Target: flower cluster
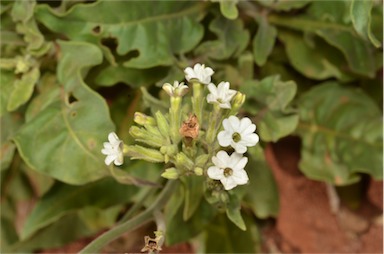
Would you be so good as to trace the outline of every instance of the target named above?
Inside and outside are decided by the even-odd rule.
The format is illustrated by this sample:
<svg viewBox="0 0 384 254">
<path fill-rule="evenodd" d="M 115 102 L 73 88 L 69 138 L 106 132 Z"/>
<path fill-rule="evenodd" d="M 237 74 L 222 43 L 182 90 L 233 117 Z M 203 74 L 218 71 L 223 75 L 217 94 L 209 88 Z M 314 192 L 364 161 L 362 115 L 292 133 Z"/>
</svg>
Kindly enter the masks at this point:
<svg viewBox="0 0 384 254">
<path fill-rule="evenodd" d="M 174 81 L 173 85 L 169 83 L 165 83 L 162 88 L 170 99 L 170 106 L 167 114 L 158 110 L 153 117 L 136 111 L 134 120 L 140 127 L 132 126 L 129 132 L 134 139 L 141 144 L 125 146 L 115 133 L 110 133 L 108 137 L 110 143 L 104 143 L 103 154 L 107 155 L 105 162 L 108 166 L 113 163 L 120 166 L 123 162 L 123 155 L 127 155 L 134 159 L 141 159 L 153 162 L 161 162 L 165 164 L 165 169 L 161 176 L 170 179 L 176 179 L 194 174 L 199 176 L 203 175 L 208 176 L 206 181 L 220 183 L 223 189 L 230 190 L 237 186 L 246 184 L 250 180 L 244 168 L 249 160 L 244 156 L 248 147 L 255 146 L 259 140 L 259 136 L 255 133 L 256 127 L 247 116 L 241 119 L 236 116 L 239 109 L 244 102 L 246 96 L 230 88 L 230 83 L 223 81 L 216 86 L 211 80 L 214 71 L 202 64 L 196 64 L 193 68 L 189 67 L 184 70 L 186 81 L 192 84 L 189 86 L 183 82 Z M 192 90 L 191 101 L 184 98 Z M 204 95 L 208 89 L 208 95 Z"/>
</svg>

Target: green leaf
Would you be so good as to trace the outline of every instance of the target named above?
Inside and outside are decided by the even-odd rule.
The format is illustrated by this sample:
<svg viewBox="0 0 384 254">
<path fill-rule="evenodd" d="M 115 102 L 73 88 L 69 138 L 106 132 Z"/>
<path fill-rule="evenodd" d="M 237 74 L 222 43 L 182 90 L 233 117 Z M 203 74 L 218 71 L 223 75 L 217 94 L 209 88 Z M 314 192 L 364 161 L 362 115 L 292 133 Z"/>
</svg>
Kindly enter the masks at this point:
<svg viewBox="0 0 384 254">
<path fill-rule="evenodd" d="M 103 38 L 112 38 L 116 39 L 117 46 L 116 50 L 118 55 L 126 57 L 124 67 L 137 68 L 148 68 L 161 65 L 174 65 L 174 54 L 183 54 L 193 49 L 201 39 L 203 35 L 203 28 L 198 22 L 205 13 L 205 3 L 186 1 L 171 2 L 167 1 L 158 1 L 155 9 L 151 1 L 133 1 L 129 2 L 119 1 L 100 1 L 90 4 L 77 4 L 63 14 L 57 13 L 46 5 L 37 6 L 36 18 L 51 30 L 66 35 L 72 40 L 80 40 L 99 44 Z"/>
<path fill-rule="evenodd" d="M 348 64 L 353 72 L 373 78 L 376 72 L 376 68 L 374 58 L 374 53 L 372 49 L 364 39 L 357 35 L 353 28 L 348 26 L 300 17 L 286 17 L 274 15 L 269 15 L 269 22 L 278 26 L 285 27 L 296 30 L 310 33 L 314 33 L 325 40 L 330 45 L 336 48 L 342 52 L 348 63 Z"/>
<path fill-rule="evenodd" d="M 14 87 L 15 77 L 14 73 L 10 71 L 6 71 L 2 69 L 0 69 L 0 87 L 1 91 L 0 96 L 0 117 L 4 115 L 7 111 L 7 107 L 9 100 L 10 94 L 11 94 Z"/>
<path fill-rule="evenodd" d="M 244 231 L 247 229 L 241 214 L 241 206 L 240 199 L 234 194 L 230 194 L 229 197 L 229 201 L 226 205 L 226 213 L 228 218 L 239 228 Z"/>
<path fill-rule="evenodd" d="M 167 245 L 172 245 L 183 242 L 189 240 L 197 235 L 204 230 L 204 229 L 211 221 L 214 217 L 216 213 L 215 209 L 203 199 L 202 200 L 198 208 L 191 218 L 187 221 L 184 221 L 183 216 L 183 209 L 181 206 L 178 210 L 176 214 L 170 221 L 166 221 L 166 228 L 167 228 L 165 240 Z"/>
<path fill-rule="evenodd" d="M 351 79 L 340 69 L 347 64 L 344 59 L 344 56 L 334 48 L 319 40 L 312 39 L 313 45 L 309 45 L 304 39 L 303 36 L 297 33 L 288 31 L 280 31 L 278 37 L 284 43 L 289 60 L 293 67 L 307 77 L 312 79 L 321 80 L 333 77 L 335 77 L 341 80 L 346 80 Z"/>
<path fill-rule="evenodd" d="M 358 181 L 361 177 L 356 173 L 366 173 L 377 179 L 383 179 L 382 162 L 382 114 L 376 103 L 363 92 L 358 89 L 344 87 L 335 82 L 327 82 L 315 87 L 301 97 L 299 101 L 300 111 L 300 124 L 297 132 L 302 138 L 302 144 L 300 168 L 306 176 L 312 179 L 323 181 L 338 185 L 346 185 Z"/>
<path fill-rule="evenodd" d="M 107 138 L 108 133 L 114 130 L 113 124 L 110 119 L 108 108 L 103 98 L 88 87 L 82 80 L 82 75 L 86 75 L 86 68 L 101 62 L 102 56 L 100 51 L 97 47 L 87 43 L 75 42 L 60 42 L 61 52 L 57 73 L 59 82 L 64 86 L 59 99 L 53 101 L 43 109 L 20 129 L 14 140 L 22 157 L 31 168 L 65 182 L 72 184 L 82 184 L 96 180 L 108 174 L 108 170 L 103 161 L 103 156 L 100 152 L 103 143 Z M 60 90 L 60 86 L 55 89 Z"/>
<path fill-rule="evenodd" d="M 136 192 L 137 190 L 134 186 L 121 185 L 111 178 L 105 178 L 98 181 L 81 186 L 73 186 L 57 182 L 55 184 L 39 201 L 34 208 L 23 227 L 21 237 L 24 239 L 28 238 L 38 230 L 56 221 L 69 212 L 81 209 L 88 206 L 100 208 L 106 208 L 129 201 Z"/>
<path fill-rule="evenodd" d="M 368 0 L 362 1 L 353 0 L 351 1 L 350 12 L 351 18 L 353 25 L 355 29 L 359 35 L 366 39 L 369 39 L 373 45 L 377 48 L 381 46 L 381 44 L 379 40 L 372 34 L 371 27 L 371 11 L 373 3 L 373 1 L 372 0 Z"/>
<path fill-rule="evenodd" d="M 208 56 L 213 59 L 221 60 L 226 59 L 232 57 L 236 57 L 244 50 L 248 43 L 250 38 L 249 32 L 244 27 L 242 20 L 239 19 L 235 20 L 229 20 L 222 16 L 218 16 L 209 24 L 209 29 L 217 35 L 218 39 L 203 42 L 196 50 L 196 54 L 200 54 L 206 56 Z"/>
<path fill-rule="evenodd" d="M 259 81 L 251 80 L 244 83 L 240 88 L 241 92 L 247 95 L 248 99 L 244 104 L 244 108 L 251 114 L 255 115 L 255 119 L 261 139 L 268 141 L 275 141 L 282 137 L 286 136 L 295 130 L 298 122 L 298 116 L 293 109 L 289 105 L 296 93 L 296 83 L 293 81 L 282 82 L 279 76 L 271 76 Z"/>
<path fill-rule="evenodd" d="M 258 218 L 265 219 L 269 217 L 277 217 L 279 209 L 279 198 L 277 186 L 271 170 L 265 160 L 265 157 L 262 148 L 258 145 L 254 147 L 248 148 L 248 162 L 245 168 L 248 174 L 249 178 L 249 185 L 246 186 L 247 192 L 244 200 L 247 205 L 249 205 L 253 212 Z"/>
<path fill-rule="evenodd" d="M 35 67 L 26 73 L 24 73 L 20 79 L 16 79 L 14 83 L 14 87 L 10 95 L 10 97 L 8 101 L 7 108 L 8 111 L 13 111 L 17 109 L 19 107 L 27 102 L 31 97 L 33 93 L 36 82 L 38 81 L 40 76 L 40 72 L 39 68 Z"/>
<path fill-rule="evenodd" d="M 220 3 L 220 10 L 223 15 L 228 19 L 232 19 L 233 20 L 237 18 L 238 18 L 238 10 L 236 6 L 239 0 L 221 0 Z"/>
<path fill-rule="evenodd" d="M 0 170 L 7 170 L 10 165 L 12 161 L 16 147 L 12 141 L 11 143 L 11 138 L 18 129 L 22 123 L 19 115 L 15 114 L 6 113 L 6 114 L 0 117 L 0 127 L 1 125 L 0 132 Z"/>
<path fill-rule="evenodd" d="M 87 227 L 93 231 L 98 231 L 107 228 L 111 227 L 115 223 L 118 216 L 122 209 L 122 205 L 117 205 L 104 209 L 96 207 L 86 207 L 78 211 L 79 216 L 84 222 L 87 226 Z"/>
<path fill-rule="evenodd" d="M 179 210 L 184 200 L 185 195 L 184 192 L 184 187 L 181 185 L 179 185 L 173 194 L 170 198 L 165 207 L 164 210 L 165 221 L 167 222 L 171 222 L 176 214 Z"/>
<path fill-rule="evenodd" d="M 257 65 L 260 66 L 264 65 L 267 60 L 268 57 L 272 51 L 275 43 L 277 32 L 276 28 L 268 23 L 268 21 L 265 16 L 263 16 L 259 18 L 258 23 L 259 21 L 259 26 L 256 34 L 254 38 L 253 37 L 252 45 L 254 58 Z"/>
<path fill-rule="evenodd" d="M 205 253 L 259 253 L 260 251 L 261 243 L 260 234 L 256 224 L 251 217 L 247 216 L 244 217 L 248 228 L 247 231 L 243 231 L 230 222 L 226 217 L 222 215 L 218 215 L 212 222 L 207 229 L 205 235 Z"/>
<path fill-rule="evenodd" d="M 30 0 L 16 0 L 13 6 L 11 14 L 13 21 L 16 22 L 16 31 L 24 36 L 24 41 L 27 42 L 27 51 L 33 55 L 40 56 L 46 53 L 50 49 L 51 45 L 50 43 L 46 43 L 44 37 L 39 30 L 34 18 L 34 14 L 36 3 L 36 1 Z"/>
<path fill-rule="evenodd" d="M 256 1 L 262 5 L 277 11 L 289 11 L 294 9 L 298 9 L 302 8 L 312 1 L 313 0 L 298 0 L 280 1 L 262 0 L 258 0 Z"/>
<path fill-rule="evenodd" d="M 122 82 L 134 88 L 138 88 L 144 86 L 148 86 L 155 83 L 164 77 L 165 75 L 164 67 L 159 67 L 148 69 L 141 69 L 127 68 L 121 65 L 116 66 L 109 66 L 104 69 L 100 71 L 100 73 L 96 76 L 95 81 L 98 85 L 103 86 L 112 86 L 120 82 Z"/>
<path fill-rule="evenodd" d="M 27 253 L 32 253 L 39 249 L 56 248 L 61 247 L 66 244 L 73 242 L 78 239 L 82 237 L 89 236 L 96 233 L 87 227 L 87 226 L 76 213 L 70 213 L 60 219 L 54 223 L 36 232 L 34 235 L 27 239 L 19 241 L 19 242 L 11 246 L 10 252 Z"/>
<path fill-rule="evenodd" d="M 190 219 L 198 208 L 202 199 L 203 195 L 203 188 L 204 178 L 200 176 L 195 176 L 193 175 L 186 178 L 185 178 L 183 182 L 185 187 L 184 189 L 185 197 L 185 201 L 183 213 L 183 219 L 186 221 Z"/>
</svg>

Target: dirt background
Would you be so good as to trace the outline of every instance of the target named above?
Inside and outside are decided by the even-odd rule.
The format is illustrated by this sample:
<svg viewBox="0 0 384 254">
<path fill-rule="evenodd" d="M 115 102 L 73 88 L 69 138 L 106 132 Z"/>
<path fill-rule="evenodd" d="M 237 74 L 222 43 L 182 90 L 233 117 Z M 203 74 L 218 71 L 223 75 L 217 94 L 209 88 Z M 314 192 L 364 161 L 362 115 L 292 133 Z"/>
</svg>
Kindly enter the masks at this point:
<svg viewBox="0 0 384 254">
<path fill-rule="evenodd" d="M 366 191 L 362 194 L 363 200 L 358 209 L 351 209 L 341 202 L 337 212 L 333 212 L 327 188 L 324 183 L 307 179 L 298 169 L 298 163 L 300 156 L 300 142 L 298 138 L 289 137 L 268 145 L 265 153 L 274 175 L 278 186 L 280 198 L 280 212 L 277 218 L 268 222 L 262 229 L 262 253 L 383 253 L 383 182 L 366 178 Z M 139 252 L 143 243 L 142 234 L 130 234 L 129 236 L 123 237 L 104 249 L 103 253 L 109 253 L 124 249 L 126 253 Z M 58 249 L 45 250 L 40 253 L 75 253 L 93 239 L 87 238 Z M 164 248 L 163 253 L 193 253 L 193 247 L 187 243 Z"/>
</svg>

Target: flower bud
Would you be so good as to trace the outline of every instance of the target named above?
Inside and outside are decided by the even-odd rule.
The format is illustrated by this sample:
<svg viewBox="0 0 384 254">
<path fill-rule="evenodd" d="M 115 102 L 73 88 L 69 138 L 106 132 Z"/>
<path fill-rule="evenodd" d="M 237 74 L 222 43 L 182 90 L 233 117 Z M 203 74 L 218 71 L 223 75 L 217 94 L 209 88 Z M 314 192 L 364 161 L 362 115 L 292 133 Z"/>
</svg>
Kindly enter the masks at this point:
<svg viewBox="0 0 384 254">
<path fill-rule="evenodd" d="M 203 175 L 203 169 L 199 167 L 195 167 L 194 169 L 194 173 L 199 176 Z"/>
<path fill-rule="evenodd" d="M 135 138 L 136 141 L 144 143 L 154 147 L 160 147 L 164 144 L 164 140 L 159 131 L 157 129 L 157 134 L 153 129 L 151 132 L 143 128 L 140 128 L 136 126 L 132 126 L 129 130 L 130 135 L 134 138 Z"/>
<path fill-rule="evenodd" d="M 176 167 L 180 169 L 181 168 L 186 168 L 188 170 L 193 170 L 194 166 L 194 164 L 193 162 L 185 153 L 181 152 L 176 155 L 176 159 L 175 163 Z"/>
<path fill-rule="evenodd" d="M 170 143 L 170 126 L 167 120 L 163 114 L 159 111 L 158 110 L 155 114 L 157 125 L 158 128 L 161 134 L 164 138 L 168 140 L 168 143 Z"/>
<path fill-rule="evenodd" d="M 164 173 L 161 174 L 161 176 L 167 179 L 178 179 L 179 175 L 176 169 L 176 168 L 173 167 L 171 168 L 166 169 Z"/>
<path fill-rule="evenodd" d="M 140 159 L 145 160 L 151 162 L 159 163 L 160 162 L 164 162 L 164 155 L 157 150 L 148 148 L 138 145 L 131 145 L 126 147 L 126 154 L 132 158 L 130 159 Z"/>
<path fill-rule="evenodd" d="M 139 112 L 135 112 L 134 117 L 134 122 L 140 125 L 145 126 L 143 125 L 148 125 L 155 126 L 156 124 L 156 122 L 154 118 L 146 115 L 143 113 Z"/>
</svg>

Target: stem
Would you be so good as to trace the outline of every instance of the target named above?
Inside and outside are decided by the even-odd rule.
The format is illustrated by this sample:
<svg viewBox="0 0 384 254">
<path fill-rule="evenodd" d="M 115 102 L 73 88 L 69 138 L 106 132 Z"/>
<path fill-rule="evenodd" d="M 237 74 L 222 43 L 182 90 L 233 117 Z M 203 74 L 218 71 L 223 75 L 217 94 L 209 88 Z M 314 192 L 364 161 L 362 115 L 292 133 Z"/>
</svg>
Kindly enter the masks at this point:
<svg viewBox="0 0 384 254">
<path fill-rule="evenodd" d="M 203 123 L 202 115 L 203 105 L 203 92 L 202 94 L 203 85 L 197 82 L 194 82 L 193 85 L 193 99 L 192 97 L 193 110 L 197 117 L 198 121 L 200 125 Z"/>
<path fill-rule="evenodd" d="M 215 140 L 217 132 L 217 123 L 219 119 L 220 115 L 220 106 L 219 106 L 216 104 L 214 104 L 213 112 L 211 112 L 210 116 L 209 123 L 206 136 L 206 140 L 208 144 L 212 144 Z M 210 145 L 209 147 L 211 147 Z"/>
<path fill-rule="evenodd" d="M 121 224 L 116 226 L 110 230 L 106 232 L 94 240 L 78 253 L 96 253 L 103 247 L 123 234 L 133 230 L 146 223 L 153 219 L 153 212 L 157 209 L 161 209 L 165 205 L 173 191 L 179 182 L 177 181 L 169 180 L 166 185 L 158 197 L 153 204 L 140 214 L 129 220 Z"/>
<path fill-rule="evenodd" d="M 171 97 L 170 99 L 171 103 L 170 110 L 169 108 L 170 118 L 170 125 L 171 137 L 173 144 L 178 144 L 180 140 L 179 127 L 180 129 L 181 123 L 181 97 Z"/>
</svg>

